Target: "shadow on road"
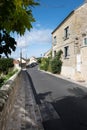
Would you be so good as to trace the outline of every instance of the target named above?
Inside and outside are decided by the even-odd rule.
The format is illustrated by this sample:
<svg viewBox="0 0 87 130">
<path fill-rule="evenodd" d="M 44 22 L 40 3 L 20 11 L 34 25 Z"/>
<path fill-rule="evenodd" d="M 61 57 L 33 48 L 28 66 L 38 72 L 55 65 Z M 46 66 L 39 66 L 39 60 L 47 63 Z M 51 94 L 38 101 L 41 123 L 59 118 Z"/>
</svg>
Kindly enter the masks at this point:
<svg viewBox="0 0 87 130">
<path fill-rule="evenodd" d="M 45 130 L 78 130 L 76 129 L 81 130 L 87 130 L 87 93 L 83 90 L 80 88 L 77 87 L 72 89 L 70 87 L 68 90 L 69 92 L 74 94 L 74 96 L 66 96 L 62 98 L 56 99 L 56 101 L 52 101 L 51 104 L 58 114 L 60 118 L 56 119 L 55 117 L 55 119 L 51 119 L 44 121 L 43 120 L 43 125 Z M 35 98 L 37 104 L 40 105 L 41 105 L 42 102 L 41 101 L 45 100 L 48 95 L 52 93 L 51 91 L 44 93 L 37 94 L 34 86 L 32 80 L 31 76 L 27 73 L 29 78 L 29 81 L 33 91 Z"/>
<path fill-rule="evenodd" d="M 57 112 L 58 113 L 59 113 L 61 119 L 66 129 L 67 127 L 67 130 L 87 130 L 87 93 L 80 88 L 76 87 L 78 88 L 69 89 L 67 90 L 75 95 L 76 96 L 67 96 L 60 100 L 56 100 L 56 101 L 52 103 L 54 107 Z"/>
</svg>

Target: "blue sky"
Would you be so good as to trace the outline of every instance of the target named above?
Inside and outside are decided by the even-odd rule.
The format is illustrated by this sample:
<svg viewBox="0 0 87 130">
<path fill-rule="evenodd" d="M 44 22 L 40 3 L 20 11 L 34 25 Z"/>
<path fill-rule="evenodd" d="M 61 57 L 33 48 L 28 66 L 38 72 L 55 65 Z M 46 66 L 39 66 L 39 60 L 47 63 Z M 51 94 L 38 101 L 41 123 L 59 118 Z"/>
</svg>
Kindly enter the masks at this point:
<svg viewBox="0 0 87 130">
<path fill-rule="evenodd" d="M 25 36 L 20 37 L 20 36 L 14 34 L 14 36 L 18 44 L 17 43 L 17 47 L 16 51 L 12 53 L 11 57 L 18 58 L 20 55 L 20 50 L 22 50 L 22 54 L 24 58 L 30 58 L 32 56 L 39 57 L 44 55 L 44 53 L 50 49 L 52 45 L 52 42 L 51 37 L 52 39 L 51 33 L 58 25 L 58 24 L 62 22 L 62 21 L 70 12 L 78 7 L 85 2 L 83 1 L 85 0 L 40 0 L 40 6 L 34 7 L 33 10 L 33 15 L 36 20 L 36 22 L 32 24 L 33 26 L 33 28 L 30 32 L 26 31 L 24 35 Z"/>
</svg>

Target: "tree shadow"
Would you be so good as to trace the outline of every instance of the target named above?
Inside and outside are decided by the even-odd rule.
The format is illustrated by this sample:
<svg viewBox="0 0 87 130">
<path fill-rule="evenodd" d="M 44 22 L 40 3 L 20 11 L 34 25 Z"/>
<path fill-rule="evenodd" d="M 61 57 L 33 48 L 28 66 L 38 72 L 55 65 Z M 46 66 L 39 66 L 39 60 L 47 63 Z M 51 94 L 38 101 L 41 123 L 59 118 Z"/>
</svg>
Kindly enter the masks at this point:
<svg viewBox="0 0 87 130">
<path fill-rule="evenodd" d="M 75 95 L 76 96 L 86 96 L 87 95 L 87 91 L 86 93 L 82 88 L 76 87 L 72 88 L 69 88 L 67 89 L 70 93 Z"/>
<path fill-rule="evenodd" d="M 86 92 L 82 89 L 77 87 L 72 89 L 70 87 L 68 90 L 69 92 L 74 94 L 74 96 L 66 96 L 61 99 L 58 100 L 58 99 L 54 102 L 52 102 L 52 104 L 54 107 L 57 113 L 59 114 L 64 126 L 67 130 L 78 130 L 76 129 L 82 130 L 86 130 L 87 128 L 87 92 Z"/>
<path fill-rule="evenodd" d="M 56 119 L 51 119 L 43 122 L 44 129 L 47 130 L 75 130 L 79 129 L 77 130 L 87 130 L 87 93 L 84 89 L 77 87 L 73 87 L 75 88 L 68 88 L 67 91 L 68 91 L 72 94 L 71 95 L 73 94 L 73 96 L 68 96 L 62 97 L 58 99 L 54 100 L 56 101 L 53 100 L 50 102 L 52 106 L 53 106 L 60 118 Z M 45 102 L 46 97 L 49 97 L 47 96 L 52 95 L 52 92 L 50 91 L 43 93 L 39 93 L 38 95 L 33 84 L 31 76 L 28 74 L 29 79 L 30 83 L 31 86 L 33 91 L 36 102 L 39 105 L 41 105 L 41 100 L 44 100 Z"/>
</svg>

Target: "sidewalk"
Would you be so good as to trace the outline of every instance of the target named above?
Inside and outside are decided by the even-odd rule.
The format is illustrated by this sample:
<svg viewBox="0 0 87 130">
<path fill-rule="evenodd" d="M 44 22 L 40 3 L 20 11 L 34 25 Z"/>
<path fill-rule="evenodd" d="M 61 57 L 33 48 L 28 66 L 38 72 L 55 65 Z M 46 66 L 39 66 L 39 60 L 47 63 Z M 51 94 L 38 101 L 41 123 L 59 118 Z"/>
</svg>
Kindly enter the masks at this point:
<svg viewBox="0 0 87 130">
<path fill-rule="evenodd" d="M 39 110 L 39 109 L 35 101 L 33 93 L 31 87 L 29 86 L 29 82 L 28 77 L 25 71 L 22 71 L 21 79 L 20 84 L 19 90 L 15 99 L 15 102 L 13 110 L 11 113 L 10 121 L 9 119 L 7 125 L 7 130 L 43 130 L 43 127 L 41 122 L 42 120 L 41 121 L 41 116 Z"/>
<path fill-rule="evenodd" d="M 87 81 L 77 81 L 72 79 L 59 74 L 54 74 L 50 72 L 38 69 L 40 70 L 38 71 L 41 71 L 45 73 L 49 74 L 62 79 L 75 83 L 82 86 L 87 87 Z"/>
</svg>

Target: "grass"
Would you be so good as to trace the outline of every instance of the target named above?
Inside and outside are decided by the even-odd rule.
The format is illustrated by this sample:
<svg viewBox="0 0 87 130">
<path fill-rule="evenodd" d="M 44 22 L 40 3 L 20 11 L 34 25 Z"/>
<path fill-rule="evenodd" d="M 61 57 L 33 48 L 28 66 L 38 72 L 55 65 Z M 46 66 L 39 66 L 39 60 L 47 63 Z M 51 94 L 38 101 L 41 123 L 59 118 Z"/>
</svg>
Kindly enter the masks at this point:
<svg viewBox="0 0 87 130">
<path fill-rule="evenodd" d="M 9 78 L 15 74 L 18 70 L 16 68 L 16 70 L 9 72 L 8 73 L 8 74 L 2 77 L 0 77 L 0 87 L 2 87 L 2 86 Z"/>
</svg>

